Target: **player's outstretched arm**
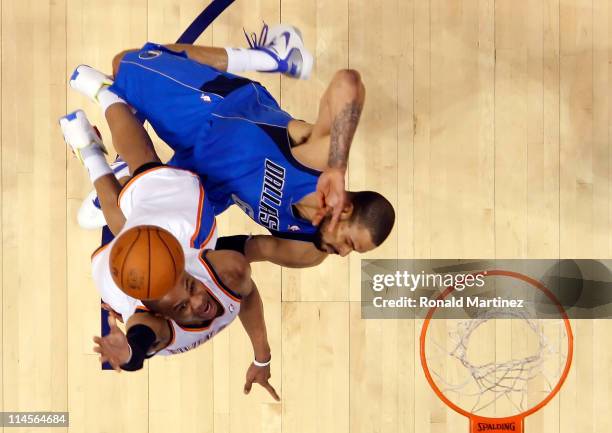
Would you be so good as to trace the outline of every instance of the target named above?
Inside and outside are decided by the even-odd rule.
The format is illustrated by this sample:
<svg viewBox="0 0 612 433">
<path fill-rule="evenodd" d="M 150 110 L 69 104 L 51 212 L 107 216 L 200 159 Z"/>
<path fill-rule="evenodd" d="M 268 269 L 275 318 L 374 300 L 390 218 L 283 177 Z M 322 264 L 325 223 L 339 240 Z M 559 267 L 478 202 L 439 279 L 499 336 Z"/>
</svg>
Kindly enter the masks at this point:
<svg viewBox="0 0 612 433">
<path fill-rule="evenodd" d="M 345 182 L 345 176 L 351 144 L 358 124 L 365 99 L 365 89 L 358 71 L 347 69 L 338 71 L 334 76 L 322 98 L 320 103 L 318 119 L 313 127 L 311 140 L 329 139 L 329 150 L 327 168 L 320 177 L 317 186 L 321 210 L 312 223 L 317 225 L 328 212 L 332 211 L 332 219 L 328 230 L 333 230 L 346 203 Z"/>
<path fill-rule="evenodd" d="M 147 132 L 132 112 L 129 106 L 123 103 L 116 103 L 109 106 L 105 112 L 105 116 L 111 131 L 114 147 L 117 152 L 128 165 L 131 173 L 140 167 L 147 163 L 156 162 L 161 162 L 155 150 L 152 142 Z"/>
<path fill-rule="evenodd" d="M 365 89 L 358 71 L 350 69 L 344 69 L 336 72 L 320 101 L 318 117 L 313 127 L 311 138 L 315 140 L 329 136 L 330 142 L 327 167 L 342 170 L 346 170 L 350 148 L 359 121 L 365 98 Z"/>
<path fill-rule="evenodd" d="M 100 363 L 109 362 L 114 369 L 119 372 L 123 370 L 134 371 L 141 369 L 148 354 L 155 345 L 158 351 L 169 344 L 172 334 L 167 320 L 148 313 L 138 313 L 129 318 L 127 325 L 127 336 L 117 325 L 115 317 L 111 314 L 108 319 L 110 333 L 102 338 L 97 336 L 92 339 L 96 344 L 93 350 L 100 354 Z"/>
<path fill-rule="evenodd" d="M 257 383 L 266 389 L 275 400 L 281 400 L 276 391 L 269 382 L 271 376 L 270 371 L 271 352 L 268 341 L 264 315 L 263 304 L 257 288 L 251 277 L 251 270 L 249 264 L 243 255 L 234 251 L 211 251 L 206 256 L 225 286 L 242 297 L 239 316 L 242 324 L 252 344 L 254 352 L 254 362 L 248 367 L 244 389 L 245 394 L 249 393 L 253 383 Z"/>
<path fill-rule="evenodd" d="M 317 249 L 312 243 L 286 239 L 280 239 L 270 235 L 257 235 L 249 238 L 246 242 L 244 248 L 245 256 L 249 262 L 255 262 L 268 261 L 284 267 L 293 268 L 304 268 L 317 266 L 329 255 Z"/>
</svg>

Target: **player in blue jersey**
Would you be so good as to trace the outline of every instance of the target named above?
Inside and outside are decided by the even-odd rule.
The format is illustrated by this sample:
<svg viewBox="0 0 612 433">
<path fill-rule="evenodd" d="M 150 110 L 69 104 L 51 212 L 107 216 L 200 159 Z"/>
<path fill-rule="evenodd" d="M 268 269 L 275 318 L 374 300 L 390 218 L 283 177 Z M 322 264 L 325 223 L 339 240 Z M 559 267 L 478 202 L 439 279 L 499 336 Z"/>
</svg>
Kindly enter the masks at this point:
<svg viewBox="0 0 612 433">
<path fill-rule="evenodd" d="M 201 175 L 216 214 L 223 212 L 229 205 L 236 204 L 255 221 L 269 230 L 273 236 L 234 237 L 220 240 L 220 244 L 242 251 L 250 261 L 268 260 L 284 266 L 303 267 L 319 264 L 329 253 L 343 256 L 353 251 L 366 252 L 381 244 L 391 231 L 395 216 L 392 205 L 381 195 L 372 191 L 345 192 L 344 181 L 349 151 L 364 102 L 365 90 L 357 72 L 353 70 L 341 70 L 336 73 L 321 100 L 317 121 L 313 124 L 294 119 L 283 110 L 262 85 L 232 73 L 253 70 L 284 73 L 297 78 L 307 78 L 312 67 L 312 57 L 304 47 L 299 32 L 289 26 L 276 26 L 268 30 L 266 25 L 259 39 L 253 38 L 250 49 L 227 49 L 175 44 L 164 46 L 148 43 L 142 49 L 123 52 L 114 59 L 114 83 L 100 73 L 86 66 L 78 67 L 71 80 L 71 86 L 103 104 L 105 99 L 119 97 L 129 102 L 143 119 L 148 120 L 158 135 L 176 151 L 169 164 L 194 171 Z"/>
</svg>

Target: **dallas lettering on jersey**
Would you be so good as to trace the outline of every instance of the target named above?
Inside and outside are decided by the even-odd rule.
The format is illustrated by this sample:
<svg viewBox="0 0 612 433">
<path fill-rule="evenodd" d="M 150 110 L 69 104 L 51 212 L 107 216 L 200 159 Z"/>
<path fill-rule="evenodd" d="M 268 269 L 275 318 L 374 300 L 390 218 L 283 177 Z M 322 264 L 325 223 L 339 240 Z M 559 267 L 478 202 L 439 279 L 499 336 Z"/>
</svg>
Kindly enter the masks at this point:
<svg viewBox="0 0 612 433">
<path fill-rule="evenodd" d="M 279 208 L 282 202 L 283 190 L 285 179 L 285 169 L 281 166 L 267 159 L 265 161 L 265 171 L 259 207 L 259 222 L 269 229 L 278 230 L 279 224 Z"/>
</svg>

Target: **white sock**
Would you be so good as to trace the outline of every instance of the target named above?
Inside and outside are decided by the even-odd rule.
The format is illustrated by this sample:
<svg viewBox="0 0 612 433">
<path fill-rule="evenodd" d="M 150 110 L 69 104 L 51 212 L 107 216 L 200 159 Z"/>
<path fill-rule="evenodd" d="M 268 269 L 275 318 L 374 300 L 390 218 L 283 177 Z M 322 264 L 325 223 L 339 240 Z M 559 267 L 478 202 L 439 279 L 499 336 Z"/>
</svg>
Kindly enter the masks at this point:
<svg viewBox="0 0 612 433">
<path fill-rule="evenodd" d="M 227 72 L 234 73 L 252 71 L 271 71 L 277 69 L 278 65 L 277 61 L 270 55 L 262 51 L 253 49 L 241 48 L 225 48 L 228 58 L 228 63 Z"/>
<path fill-rule="evenodd" d="M 101 149 L 95 145 L 90 145 L 80 150 L 80 153 L 83 159 L 83 162 L 88 171 L 92 184 L 99 178 L 105 175 L 113 173 Z"/>
<path fill-rule="evenodd" d="M 121 103 L 126 104 L 126 101 L 111 91 L 109 90 L 108 86 L 104 86 L 98 93 L 96 96 L 103 113 L 104 114 L 108 108 L 110 106 L 116 103 Z"/>
</svg>

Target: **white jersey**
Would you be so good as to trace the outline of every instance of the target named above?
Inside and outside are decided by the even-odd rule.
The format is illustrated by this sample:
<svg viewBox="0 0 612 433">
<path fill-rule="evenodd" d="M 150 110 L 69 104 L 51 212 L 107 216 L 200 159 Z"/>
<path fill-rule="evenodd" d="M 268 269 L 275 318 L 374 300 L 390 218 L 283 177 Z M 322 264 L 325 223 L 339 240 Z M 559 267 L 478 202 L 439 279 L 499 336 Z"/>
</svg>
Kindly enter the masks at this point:
<svg viewBox="0 0 612 433">
<path fill-rule="evenodd" d="M 195 347 L 208 339 L 225 327 L 235 317 L 239 310 L 239 298 L 223 287 L 206 260 L 200 257 L 200 249 L 213 249 L 216 243 L 217 234 L 215 218 L 212 208 L 206 198 L 198 176 L 188 171 L 162 166 L 147 170 L 131 179 L 124 187 L 119 197 L 119 205 L 127 220 L 121 233 L 136 225 L 153 225 L 166 229 L 178 239 L 185 253 L 185 269 L 204 284 L 224 308 L 224 314 L 215 319 L 207 329 L 195 329 L 183 328 L 171 321 L 174 335 L 173 340 L 167 348 L 162 350 L 163 354 L 177 353 Z M 114 240 L 96 251 L 92 257 L 92 275 L 103 301 L 107 304 L 127 322 L 137 309 L 145 309 L 140 301 L 125 294 L 114 282 L 110 273 L 109 258 Z"/>
<path fill-rule="evenodd" d="M 126 219 L 122 232 L 138 225 L 154 225 L 164 228 L 174 235 L 182 246 L 196 249 L 207 248 L 213 248 L 216 241 L 216 224 L 213 210 L 211 205 L 205 196 L 204 189 L 197 174 L 184 170 L 165 166 L 159 166 L 148 170 L 132 178 L 124 187 L 119 196 L 119 205 Z"/>
</svg>

